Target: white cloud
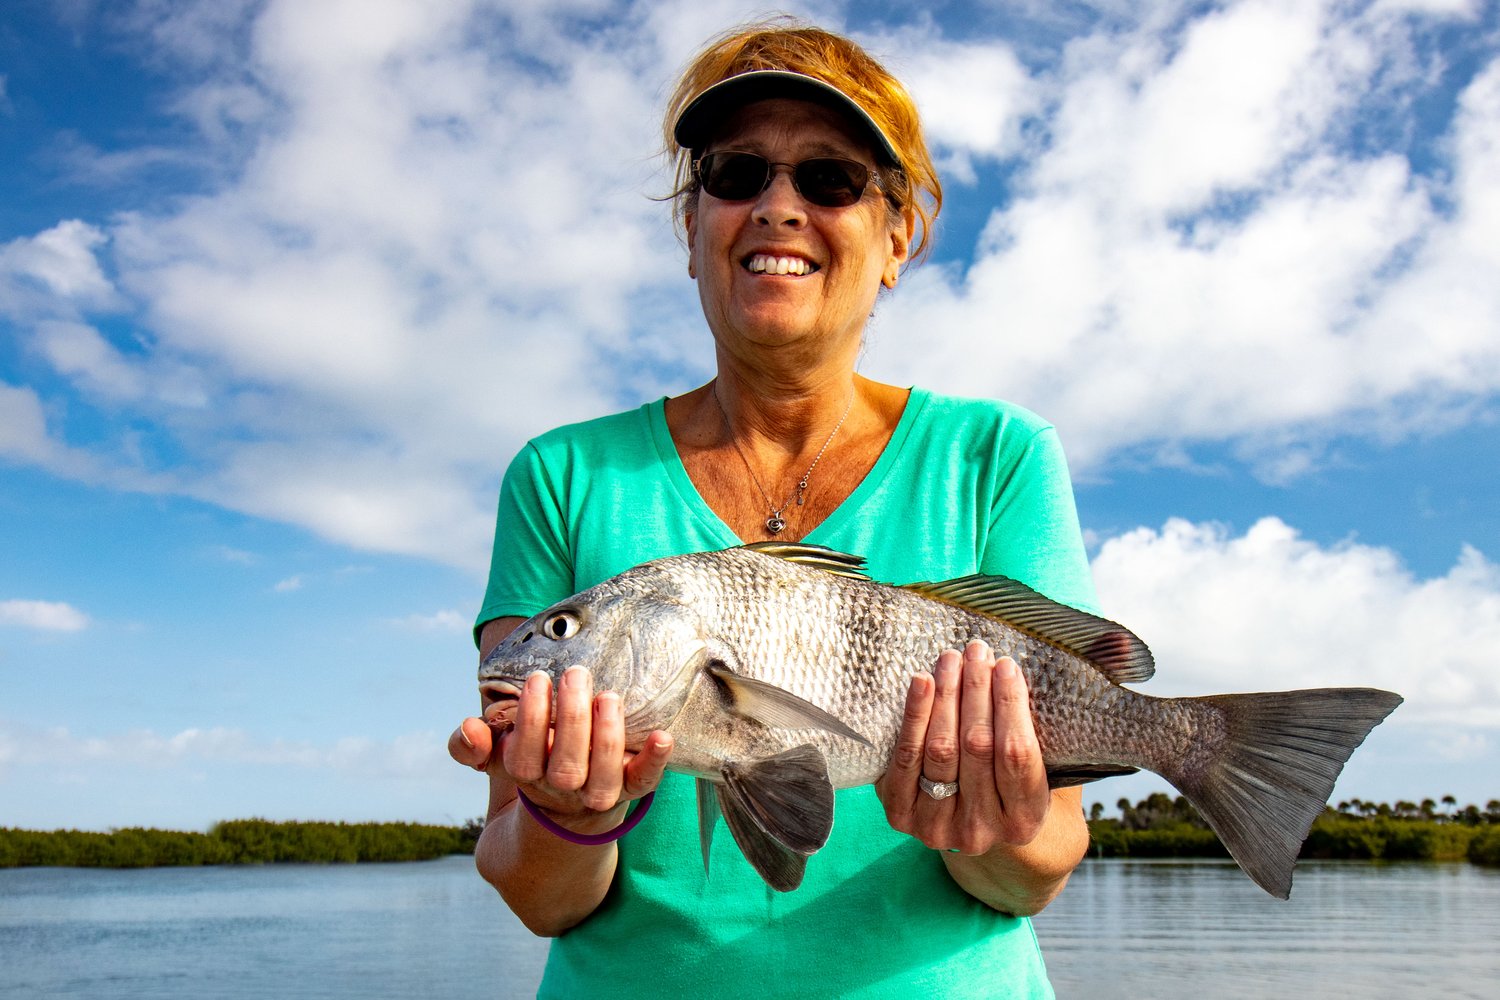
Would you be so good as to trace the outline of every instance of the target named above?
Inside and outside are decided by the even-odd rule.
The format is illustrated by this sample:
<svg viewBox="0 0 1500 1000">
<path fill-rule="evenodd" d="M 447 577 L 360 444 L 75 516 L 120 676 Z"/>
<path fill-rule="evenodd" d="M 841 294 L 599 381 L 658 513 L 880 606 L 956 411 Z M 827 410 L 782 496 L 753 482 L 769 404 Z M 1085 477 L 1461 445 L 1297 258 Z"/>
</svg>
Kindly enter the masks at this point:
<svg viewBox="0 0 1500 1000">
<path fill-rule="evenodd" d="M 188 728 L 167 736 L 145 728 L 88 736 L 75 733 L 65 727 L 40 728 L 0 722 L 0 765 L 25 766 L 67 764 L 68 768 L 103 766 L 127 770 L 172 768 L 184 764 L 251 764 L 303 770 L 324 770 L 350 775 L 403 778 L 438 773 L 438 765 L 456 768 L 445 753 L 446 735 L 433 732 L 412 732 L 381 740 L 362 737 L 344 737 L 324 744 L 306 740 L 267 739 L 230 727 Z"/>
<path fill-rule="evenodd" d="M 1277 518 L 1264 518 L 1239 537 L 1232 537 L 1220 526 L 1172 519 L 1160 531 L 1142 528 L 1105 541 L 1092 564 L 1105 613 L 1138 633 L 1157 654 L 1158 675 L 1141 689 L 1146 693 L 1171 695 L 1331 686 L 1370 686 L 1396 691 L 1407 699 L 1395 721 L 1495 728 L 1500 722 L 1500 600 L 1500 567 L 1474 548 L 1465 548 L 1446 576 L 1415 579 L 1392 550 L 1350 542 L 1327 548 L 1306 540 Z"/>
<path fill-rule="evenodd" d="M 0 245 L 0 315 L 25 318 L 40 308 L 50 312 L 85 307 L 106 307 L 115 303 L 115 289 L 102 270 L 96 253 L 108 240 L 107 234 L 98 227 L 75 220 L 66 220 L 32 237 L 19 237 Z"/>
<path fill-rule="evenodd" d="M 0 385 L 0 453 L 68 475 L 142 485 L 301 525 L 339 542 L 475 566 L 486 558 L 497 470 L 528 434 L 675 389 L 707 374 L 711 348 L 663 205 L 649 199 L 667 188 L 654 156 L 659 110 L 676 68 L 704 38 L 751 14 L 742 2 L 524 4 L 375 2 L 232 4 L 140 2 L 116 19 L 191 81 L 169 103 L 200 129 L 198 159 L 225 169 L 195 194 L 111 213 L 107 222 L 68 221 L 0 247 L 0 303 L 64 385 Z M 877 377 L 1023 401 L 1057 422 L 1082 470 L 1133 449 L 1183 457 L 1194 442 L 1231 440 L 1268 478 L 1293 476 L 1317 463 L 1319 442 L 1339 433 L 1401 434 L 1437 418 L 1456 420 L 1500 389 L 1500 296 L 1493 233 L 1500 224 L 1500 65 L 1468 86 L 1439 153 L 1452 170 L 1417 171 L 1401 147 L 1352 152 L 1351 124 L 1378 111 L 1394 132 L 1412 131 L 1431 70 L 1392 3 L 1351 13 L 1343 5 L 1246 0 L 1210 8 L 1161 7 L 1132 24 L 1129 5 L 1098 5 L 1100 24 L 1040 61 L 1003 38 L 945 39 L 924 14 L 871 40 L 909 80 L 952 180 L 979 166 L 1008 163 L 1009 189 L 964 193 L 995 208 L 971 266 L 914 271 L 882 306 L 867 369 Z M 172 468 L 155 468 L 115 440 L 84 454 L 70 443 L 69 404 L 79 401 L 123 415 L 148 438 L 138 454 L 182 456 Z M 1473 17 L 1473 9 L 1422 4 L 1425 19 Z M 830 1 L 808 11 L 836 28 L 846 8 Z M 888 330 L 925 330 L 923 351 Z"/>
<path fill-rule="evenodd" d="M 273 587 L 273 590 L 278 593 L 282 593 L 293 592 L 301 589 L 304 585 L 304 578 L 300 575 L 295 575 L 278 581 Z"/>
<path fill-rule="evenodd" d="M 44 631 L 73 632 L 85 630 L 89 624 L 88 616 L 68 603 L 36 600 L 10 599 L 0 601 L 0 624 Z"/>
<path fill-rule="evenodd" d="M 1348 143 L 1350 131 L 1374 121 L 1396 132 L 1424 128 L 1410 110 L 1432 71 L 1395 15 L 1303 3 L 1244 2 L 1189 20 L 1179 36 L 1154 28 L 1078 40 L 1042 100 L 1056 110 L 1035 123 L 1040 147 L 1013 177 L 1008 203 L 994 212 L 972 264 L 914 273 L 886 303 L 870 349 L 871 374 L 960 392 L 1014 398 L 1044 412 L 1062 428 L 1077 465 L 1086 469 L 1127 450 L 1227 439 L 1252 461 L 1298 448 L 1306 467 L 1315 462 L 1317 443 L 1336 433 L 1408 434 L 1500 390 L 1500 285 L 1492 233 L 1500 201 L 1498 62 L 1483 70 L 1464 90 L 1443 147 L 1452 153 L 1452 174 L 1415 172 L 1404 148 L 1366 150 Z M 916 354 L 884 329 L 926 329 L 934 349 Z M 1269 478 L 1288 475 L 1297 467 L 1272 461 L 1260 469 Z"/>
<path fill-rule="evenodd" d="M 392 620 L 392 624 L 402 628 L 423 631 L 451 632 L 468 634 L 473 625 L 474 618 L 473 614 L 451 609 L 445 609 L 429 614 L 415 614 Z"/>
</svg>

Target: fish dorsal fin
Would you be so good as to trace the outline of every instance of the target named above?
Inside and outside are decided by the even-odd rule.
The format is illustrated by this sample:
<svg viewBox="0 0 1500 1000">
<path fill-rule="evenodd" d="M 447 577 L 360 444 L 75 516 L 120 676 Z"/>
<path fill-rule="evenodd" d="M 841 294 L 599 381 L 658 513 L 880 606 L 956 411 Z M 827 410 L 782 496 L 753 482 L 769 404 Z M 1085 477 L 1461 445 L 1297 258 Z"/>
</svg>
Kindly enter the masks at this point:
<svg viewBox="0 0 1500 1000">
<path fill-rule="evenodd" d="M 840 720 L 816 705 L 774 685 L 735 673 L 723 664 L 715 662 L 705 668 L 709 676 L 720 686 L 731 711 L 746 718 L 753 719 L 770 728 L 789 729 L 819 729 L 857 741 L 867 746 L 872 745 L 863 736 Z"/>
<path fill-rule="evenodd" d="M 781 542 L 773 540 L 749 543 L 739 547 L 850 578 L 864 580 L 870 579 L 864 572 L 865 561 L 862 557 L 844 553 L 822 546 L 791 542 Z"/>
<path fill-rule="evenodd" d="M 1154 659 L 1147 645 L 1122 625 L 1053 601 L 1018 581 L 999 576 L 975 575 L 943 582 L 907 584 L 902 589 L 996 618 L 1089 662 L 1115 683 L 1146 681 L 1154 674 Z"/>
</svg>

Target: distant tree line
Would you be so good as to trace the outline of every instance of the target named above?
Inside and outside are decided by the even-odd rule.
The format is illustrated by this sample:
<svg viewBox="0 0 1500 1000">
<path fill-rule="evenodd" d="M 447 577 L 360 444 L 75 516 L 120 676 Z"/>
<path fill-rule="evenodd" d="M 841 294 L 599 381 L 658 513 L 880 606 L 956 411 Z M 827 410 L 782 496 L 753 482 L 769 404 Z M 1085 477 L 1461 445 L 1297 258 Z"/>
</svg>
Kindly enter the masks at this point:
<svg viewBox="0 0 1500 1000">
<path fill-rule="evenodd" d="M 1304 858 L 1363 860 L 1467 860 L 1475 864 L 1500 866 L 1500 800 L 1489 800 L 1483 809 L 1471 804 L 1460 808 L 1452 795 L 1437 801 L 1378 803 L 1351 799 L 1326 808 L 1313 824 L 1299 855 Z M 1228 857 L 1227 852 L 1187 798 L 1155 793 L 1135 804 L 1123 798 L 1118 801 L 1119 818 L 1105 818 L 1103 803 L 1093 804 L 1089 823 L 1095 855 L 1105 857 Z"/>
<path fill-rule="evenodd" d="M 124 868 L 289 862 L 342 863 L 414 861 L 472 852 L 482 825 L 474 819 L 460 827 L 403 823 L 277 822 L 257 819 L 221 822 L 205 833 L 138 828 L 120 829 L 107 833 L 70 830 L 40 831 L 0 828 L 0 867 L 45 866 Z"/>
</svg>

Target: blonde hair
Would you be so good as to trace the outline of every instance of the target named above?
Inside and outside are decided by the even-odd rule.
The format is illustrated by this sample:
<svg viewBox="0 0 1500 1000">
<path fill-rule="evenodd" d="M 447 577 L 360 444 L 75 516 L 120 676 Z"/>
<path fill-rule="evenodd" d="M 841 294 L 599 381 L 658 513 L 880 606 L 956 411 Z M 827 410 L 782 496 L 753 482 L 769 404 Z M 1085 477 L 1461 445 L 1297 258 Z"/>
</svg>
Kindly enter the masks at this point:
<svg viewBox="0 0 1500 1000">
<path fill-rule="evenodd" d="M 895 215 L 920 223 L 910 260 L 917 260 L 929 251 L 933 225 L 942 204 L 941 185 L 923 136 L 919 113 L 904 86 L 854 41 L 787 16 L 734 28 L 713 40 L 689 62 L 667 105 L 663 126 L 665 151 L 674 162 L 676 184 L 672 195 L 674 220 L 680 226 L 696 206 L 698 188 L 691 161 L 693 152 L 678 145 L 673 126 L 689 104 L 709 87 L 739 73 L 769 69 L 799 72 L 831 84 L 859 104 L 889 137 L 899 155 L 897 176 L 882 172 L 882 188 Z"/>
</svg>

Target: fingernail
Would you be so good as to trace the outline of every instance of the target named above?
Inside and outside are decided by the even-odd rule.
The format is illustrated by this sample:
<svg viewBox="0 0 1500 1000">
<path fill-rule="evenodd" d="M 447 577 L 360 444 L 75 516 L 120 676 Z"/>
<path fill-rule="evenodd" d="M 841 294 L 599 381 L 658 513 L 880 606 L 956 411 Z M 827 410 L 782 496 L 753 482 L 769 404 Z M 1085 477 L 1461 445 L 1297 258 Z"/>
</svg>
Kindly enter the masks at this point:
<svg viewBox="0 0 1500 1000">
<path fill-rule="evenodd" d="M 549 681 L 549 675 L 544 671 L 538 670 L 533 672 L 526 678 L 525 685 L 527 691 L 533 694 L 539 694 L 544 690 L 545 686 Z"/>
<path fill-rule="evenodd" d="M 1002 678 L 1008 679 L 1014 676 L 1018 669 L 1016 664 L 1010 657 L 1001 657 L 996 664 L 996 673 Z"/>
<path fill-rule="evenodd" d="M 971 661 L 978 661 L 983 660 L 989 657 L 990 651 L 988 646 L 983 640 L 972 640 L 966 646 L 964 652 L 964 659 Z"/>
<path fill-rule="evenodd" d="M 474 749 L 474 744 L 467 735 L 462 725 L 458 729 L 458 735 L 464 746 L 470 749 Z"/>
<path fill-rule="evenodd" d="M 567 668 L 562 675 L 562 686 L 568 688 L 575 688 L 581 686 L 586 673 L 585 668 L 580 665 L 574 665 Z"/>
</svg>

